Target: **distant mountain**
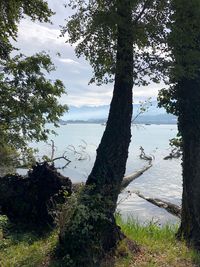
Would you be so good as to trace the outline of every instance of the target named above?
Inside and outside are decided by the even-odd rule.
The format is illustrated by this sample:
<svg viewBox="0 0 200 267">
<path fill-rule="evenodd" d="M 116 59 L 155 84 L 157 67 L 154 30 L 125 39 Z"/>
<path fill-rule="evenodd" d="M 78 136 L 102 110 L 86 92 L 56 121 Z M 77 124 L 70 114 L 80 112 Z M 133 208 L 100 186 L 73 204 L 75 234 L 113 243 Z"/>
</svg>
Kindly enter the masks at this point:
<svg viewBox="0 0 200 267">
<path fill-rule="evenodd" d="M 87 121 L 93 119 L 101 119 L 106 120 L 108 115 L 109 109 L 109 105 L 106 105 L 102 106 L 84 106 L 80 107 L 70 106 L 69 108 L 69 112 L 65 114 L 64 118 L 62 119 L 69 120 L 83 120 Z"/>
<path fill-rule="evenodd" d="M 177 117 L 173 115 L 169 114 L 165 113 L 167 114 L 150 115 L 146 115 L 146 113 L 144 116 L 144 114 L 139 117 L 135 120 L 135 123 L 141 123 L 143 124 L 147 123 L 154 124 L 177 124 Z"/>
<path fill-rule="evenodd" d="M 70 106 L 69 108 L 69 112 L 65 114 L 63 118 L 62 119 L 62 123 L 66 121 L 69 123 L 87 122 L 94 123 L 102 123 L 106 121 L 108 116 L 109 109 L 109 105 L 105 105 L 103 106 L 84 106 L 80 107 Z M 163 123 L 168 124 L 172 124 L 170 123 L 176 124 L 177 122 L 177 118 L 171 114 L 167 114 L 164 108 L 159 108 L 157 107 L 157 103 L 158 102 L 154 101 L 148 110 L 148 111 L 138 117 L 135 121 L 135 122 L 140 123 L 156 123 L 161 124 Z M 134 104 L 133 107 L 134 113 L 133 117 L 136 116 L 139 110 L 140 106 L 139 104 Z"/>
</svg>

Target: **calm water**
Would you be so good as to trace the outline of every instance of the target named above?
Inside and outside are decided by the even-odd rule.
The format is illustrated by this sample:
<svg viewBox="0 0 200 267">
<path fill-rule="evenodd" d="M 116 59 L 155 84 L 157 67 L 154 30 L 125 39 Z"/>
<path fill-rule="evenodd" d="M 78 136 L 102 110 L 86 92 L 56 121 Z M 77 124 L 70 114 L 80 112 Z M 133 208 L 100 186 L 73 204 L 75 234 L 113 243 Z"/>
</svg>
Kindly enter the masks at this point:
<svg viewBox="0 0 200 267">
<path fill-rule="evenodd" d="M 175 159 L 171 160 L 163 160 L 164 157 L 169 154 L 170 150 L 169 145 L 169 139 L 176 136 L 177 129 L 176 125 L 147 125 L 143 126 L 132 126 L 132 140 L 129 151 L 129 156 L 127 164 L 126 173 L 129 174 L 138 170 L 147 163 L 139 158 L 140 151 L 139 146 L 143 147 L 147 155 L 152 155 L 156 158 L 153 162 L 153 167 L 129 185 L 124 192 L 120 195 L 118 209 L 124 217 L 132 216 L 141 222 L 152 221 L 152 220 L 162 224 L 167 222 L 174 223 L 178 222 L 177 218 L 171 215 L 164 210 L 156 207 L 133 194 L 128 194 L 127 191 L 139 191 L 147 196 L 168 200 L 177 204 L 181 204 L 181 194 L 182 190 L 181 171 L 180 160 Z M 63 171 L 63 174 L 70 177 L 73 182 L 85 181 L 93 165 L 96 153 L 96 149 L 105 128 L 106 127 L 98 124 L 68 124 L 56 129 L 58 135 L 52 137 L 55 143 L 56 149 L 55 156 L 59 156 L 64 153 L 72 161 L 68 167 Z M 51 149 L 49 145 L 42 143 L 32 145 L 39 148 L 39 157 L 45 154 L 51 155 Z M 65 162 L 58 162 L 58 167 Z"/>
</svg>

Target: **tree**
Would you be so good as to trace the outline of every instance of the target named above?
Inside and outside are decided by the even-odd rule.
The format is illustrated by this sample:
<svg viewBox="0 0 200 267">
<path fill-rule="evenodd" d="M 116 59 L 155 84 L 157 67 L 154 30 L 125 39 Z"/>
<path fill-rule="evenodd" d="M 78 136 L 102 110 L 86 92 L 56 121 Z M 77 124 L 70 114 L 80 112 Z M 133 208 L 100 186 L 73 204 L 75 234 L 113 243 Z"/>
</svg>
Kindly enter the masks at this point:
<svg viewBox="0 0 200 267">
<path fill-rule="evenodd" d="M 169 33 L 168 42 L 171 52 L 172 63 L 170 69 L 170 81 L 171 85 L 169 90 L 162 90 L 160 94 L 160 104 L 166 107 L 167 111 L 178 116 L 178 127 L 182 140 L 183 156 L 182 160 L 183 176 L 182 214 L 181 219 L 181 225 L 177 236 L 185 238 L 189 245 L 193 245 L 198 249 L 200 249 L 200 178 L 200 127 L 200 44 L 200 31 L 199 27 L 200 21 L 200 2 L 197 0 L 185 1 L 187 0 L 172 0 L 172 7 L 173 13 L 171 17 L 170 29 Z"/>
<path fill-rule="evenodd" d="M 45 77 L 45 72 L 48 73 L 56 69 L 50 58 L 46 53 L 39 53 L 33 56 L 27 57 L 21 54 L 7 60 L 2 66 L 3 68 L 0 77 L 0 119 L 1 147 L 8 146 L 17 149 L 21 149 L 24 153 L 27 146 L 27 142 L 34 141 L 47 140 L 47 137 L 50 132 L 49 128 L 45 128 L 46 123 L 53 123 L 56 127 L 60 116 L 67 110 L 67 106 L 59 104 L 58 97 L 65 93 L 65 88 L 63 84 L 60 80 L 52 81 Z"/>
<path fill-rule="evenodd" d="M 6 59 L 14 48 L 11 43 L 12 39 L 16 40 L 17 36 L 18 28 L 18 24 L 22 18 L 26 16 L 30 17 L 32 21 L 38 20 L 41 22 L 50 22 L 50 17 L 54 13 L 49 9 L 47 1 L 41 0 L 33 0 L 35 1 L 29 0 L 0 0 L 0 59 Z"/>
<path fill-rule="evenodd" d="M 165 24 L 166 18 L 167 1 L 143 1 L 117 0 L 115 1 L 69 1 L 72 8 L 76 10 L 75 14 L 70 18 L 67 24 L 63 29 L 63 34 L 68 33 L 70 43 L 78 43 L 76 50 L 77 56 L 84 55 L 94 69 L 94 76 L 90 82 L 96 81 L 99 84 L 106 82 L 112 81 L 114 76 L 114 88 L 107 125 L 99 146 L 97 150 L 97 154 L 94 166 L 86 182 L 86 187 L 80 195 L 78 204 L 72 215 L 69 223 L 65 226 L 65 230 L 60 233 L 60 240 L 62 252 L 67 260 L 66 266 L 99 266 L 100 262 L 104 255 L 116 247 L 117 243 L 123 236 L 120 230 L 116 224 L 114 214 L 121 184 L 125 171 L 128 154 L 128 149 L 131 138 L 132 100 L 132 86 L 138 84 L 147 84 L 146 75 L 153 80 L 158 80 L 159 69 L 161 69 L 163 60 L 160 55 L 162 47 L 161 41 L 163 37 L 163 28 Z"/>
<path fill-rule="evenodd" d="M 0 140 L 1 156 L 0 154 L 1 161 L 0 166 L 3 168 L 10 163 L 13 165 L 18 164 L 18 155 L 17 150 L 20 148 L 26 158 L 29 158 L 31 150 L 27 146 L 27 142 L 34 140 L 38 141 L 47 139 L 48 129 L 44 129 L 45 124 L 51 122 L 56 124 L 59 118 L 67 108 L 59 104 L 56 98 L 64 94 L 64 86 L 61 81 L 57 80 L 54 82 L 45 78 L 44 72 L 51 73 L 55 68 L 50 58 L 47 54 L 41 53 L 31 57 L 26 57 L 21 54 L 12 58 L 10 55 L 14 48 L 11 43 L 12 40 L 17 40 L 18 26 L 19 21 L 27 16 L 33 21 L 50 22 L 50 18 L 53 13 L 49 8 L 47 2 L 43 0 L 38 0 L 34 1 L 28 0 L 0 0 L 0 90 L 0 115 L 0 132 L 1 136 Z"/>
</svg>

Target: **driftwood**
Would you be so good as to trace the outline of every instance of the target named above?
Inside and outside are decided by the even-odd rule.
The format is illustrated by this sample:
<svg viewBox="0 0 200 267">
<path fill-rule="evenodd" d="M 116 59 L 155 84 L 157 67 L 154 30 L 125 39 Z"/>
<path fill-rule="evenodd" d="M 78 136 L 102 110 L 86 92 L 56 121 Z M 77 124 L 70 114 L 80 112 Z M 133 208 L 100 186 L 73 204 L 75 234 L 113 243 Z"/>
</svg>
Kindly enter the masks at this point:
<svg viewBox="0 0 200 267">
<path fill-rule="evenodd" d="M 141 145 L 140 150 L 140 159 L 150 162 L 149 163 L 148 165 L 144 167 L 140 170 L 134 173 L 124 177 L 122 182 L 121 185 L 121 191 L 122 191 L 133 181 L 137 178 L 139 177 L 146 171 L 153 166 L 152 165 L 153 156 L 147 156 L 144 151 L 143 147 Z"/>
<path fill-rule="evenodd" d="M 145 200 L 149 202 L 158 207 L 165 209 L 165 210 L 173 215 L 179 217 L 177 218 L 181 218 L 181 207 L 175 204 L 171 203 L 167 201 L 162 200 L 157 198 L 154 199 L 154 198 L 145 197 L 144 195 L 139 192 L 134 192 L 136 195 Z"/>
<path fill-rule="evenodd" d="M 165 157 L 164 156 L 164 160 L 173 159 L 175 158 L 176 159 L 181 157 L 182 156 L 182 152 L 180 148 L 173 148 L 169 155 Z"/>
<path fill-rule="evenodd" d="M 152 156 L 147 156 L 144 151 L 143 147 L 141 145 L 140 150 L 140 159 L 147 161 L 148 161 L 149 164 L 138 171 L 135 172 L 129 175 L 125 176 L 124 177 L 121 184 L 121 191 L 122 191 L 133 181 L 139 177 L 145 172 L 152 167 L 152 160 L 155 158 Z M 82 186 L 84 186 L 84 183 L 76 183 L 72 185 L 72 189 L 74 192 L 78 191 L 78 189 Z"/>
<path fill-rule="evenodd" d="M 152 167 L 152 165 L 150 161 L 149 165 L 146 166 L 140 170 L 134 173 L 124 177 L 122 182 L 121 185 L 121 191 L 122 191 L 133 181 L 137 178 L 139 177 L 146 171 L 150 168 Z"/>
<path fill-rule="evenodd" d="M 152 198 L 146 197 L 139 192 L 134 192 L 136 195 L 145 200 L 158 207 L 165 209 L 165 210 L 173 215 L 178 217 L 181 218 L 181 207 L 175 204 L 156 198 Z M 153 156 L 147 156 L 144 151 L 143 147 L 141 145 L 140 149 L 141 153 L 140 152 L 140 157 L 141 159 L 149 161 L 149 165 L 145 167 L 141 170 L 134 174 L 124 177 L 123 181 L 122 182 L 122 190 L 126 188 L 132 181 L 142 175 L 145 171 L 149 169 L 152 165 Z M 164 158 L 165 160 L 171 158 L 179 158 L 181 155 L 180 150 L 174 149 L 173 149 L 169 156 L 168 156 Z"/>
<path fill-rule="evenodd" d="M 146 166 L 141 169 L 140 170 L 133 173 L 129 175 L 125 176 L 124 177 L 121 184 L 121 191 L 122 191 L 133 181 L 139 177 L 146 171 L 153 166 L 152 165 L 150 162 L 149 165 Z M 82 182 L 80 183 L 73 183 L 72 186 L 72 191 L 77 192 L 81 186 L 84 186 L 84 183 Z"/>
<path fill-rule="evenodd" d="M 139 155 L 140 159 L 148 161 L 151 163 L 154 157 L 150 155 L 151 156 L 146 155 L 145 151 L 144 153 L 144 149 L 141 145 L 140 148 L 140 157 Z"/>
</svg>

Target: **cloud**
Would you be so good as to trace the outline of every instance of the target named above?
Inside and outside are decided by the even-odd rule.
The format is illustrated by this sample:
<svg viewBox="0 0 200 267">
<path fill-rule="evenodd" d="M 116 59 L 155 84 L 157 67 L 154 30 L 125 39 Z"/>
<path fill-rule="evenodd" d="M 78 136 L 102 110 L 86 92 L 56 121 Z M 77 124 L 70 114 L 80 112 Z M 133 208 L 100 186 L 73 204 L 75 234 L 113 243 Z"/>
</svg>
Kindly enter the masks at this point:
<svg viewBox="0 0 200 267">
<path fill-rule="evenodd" d="M 20 22 L 19 27 L 18 41 L 14 45 L 21 49 L 21 52 L 27 55 L 31 55 L 43 50 L 50 54 L 57 68 L 55 72 L 52 73 L 50 78 L 53 80 L 58 79 L 62 80 L 65 84 L 68 95 L 64 95 L 60 100 L 61 103 L 78 106 L 87 105 L 106 105 L 110 103 L 112 95 L 113 84 L 97 86 L 95 84 L 87 85 L 93 75 L 93 71 L 88 62 L 82 57 L 77 59 L 74 51 L 74 47 L 66 43 L 67 36 L 63 37 L 60 37 L 60 25 L 64 25 L 64 20 L 72 13 L 63 7 L 65 0 L 61 0 L 57 1 L 53 0 L 48 0 L 49 5 L 56 13 L 52 18 L 53 25 L 33 22 L 27 18 Z M 159 89 L 164 86 L 153 84 L 146 87 L 133 87 L 134 101 L 144 100 L 150 96 L 155 98 Z M 60 58 L 56 56 L 57 51 L 61 54 Z"/>
<path fill-rule="evenodd" d="M 134 96 L 135 97 L 140 98 L 140 97 L 142 98 L 147 97 L 145 98 L 151 97 L 155 97 L 157 96 L 160 89 L 164 87 L 164 83 L 157 83 L 159 84 L 154 83 L 150 83 L 148 86 L 142 86 L 138 87 L 138 86 L 133 88 Z"/>
<path fill-rule="evenodd" d="M 59 58 L 58 60 L 61 62 L 72 65 L 77 65 L 78 64 L 79 66 L 80 63 L 72 59 L 68 58 Z"/>
<path fill-rule="evenodd" d="M 24 42 L 31 41 L 38 42 L 42 45 L 46 43 L 50 43 L 49 44 L 53 43 L 57 45 L 62 45 L 66 46 L 66 37 L 60 37 L 60 30 L 58 29 L 56 29 L 46 26 L 36 23 L 34 23 L 28 19 L 24 20 L 22 20 L 19 26 L 19 29 L 18 36 L 21 41 L 26 41 Z"/>
</svg>

